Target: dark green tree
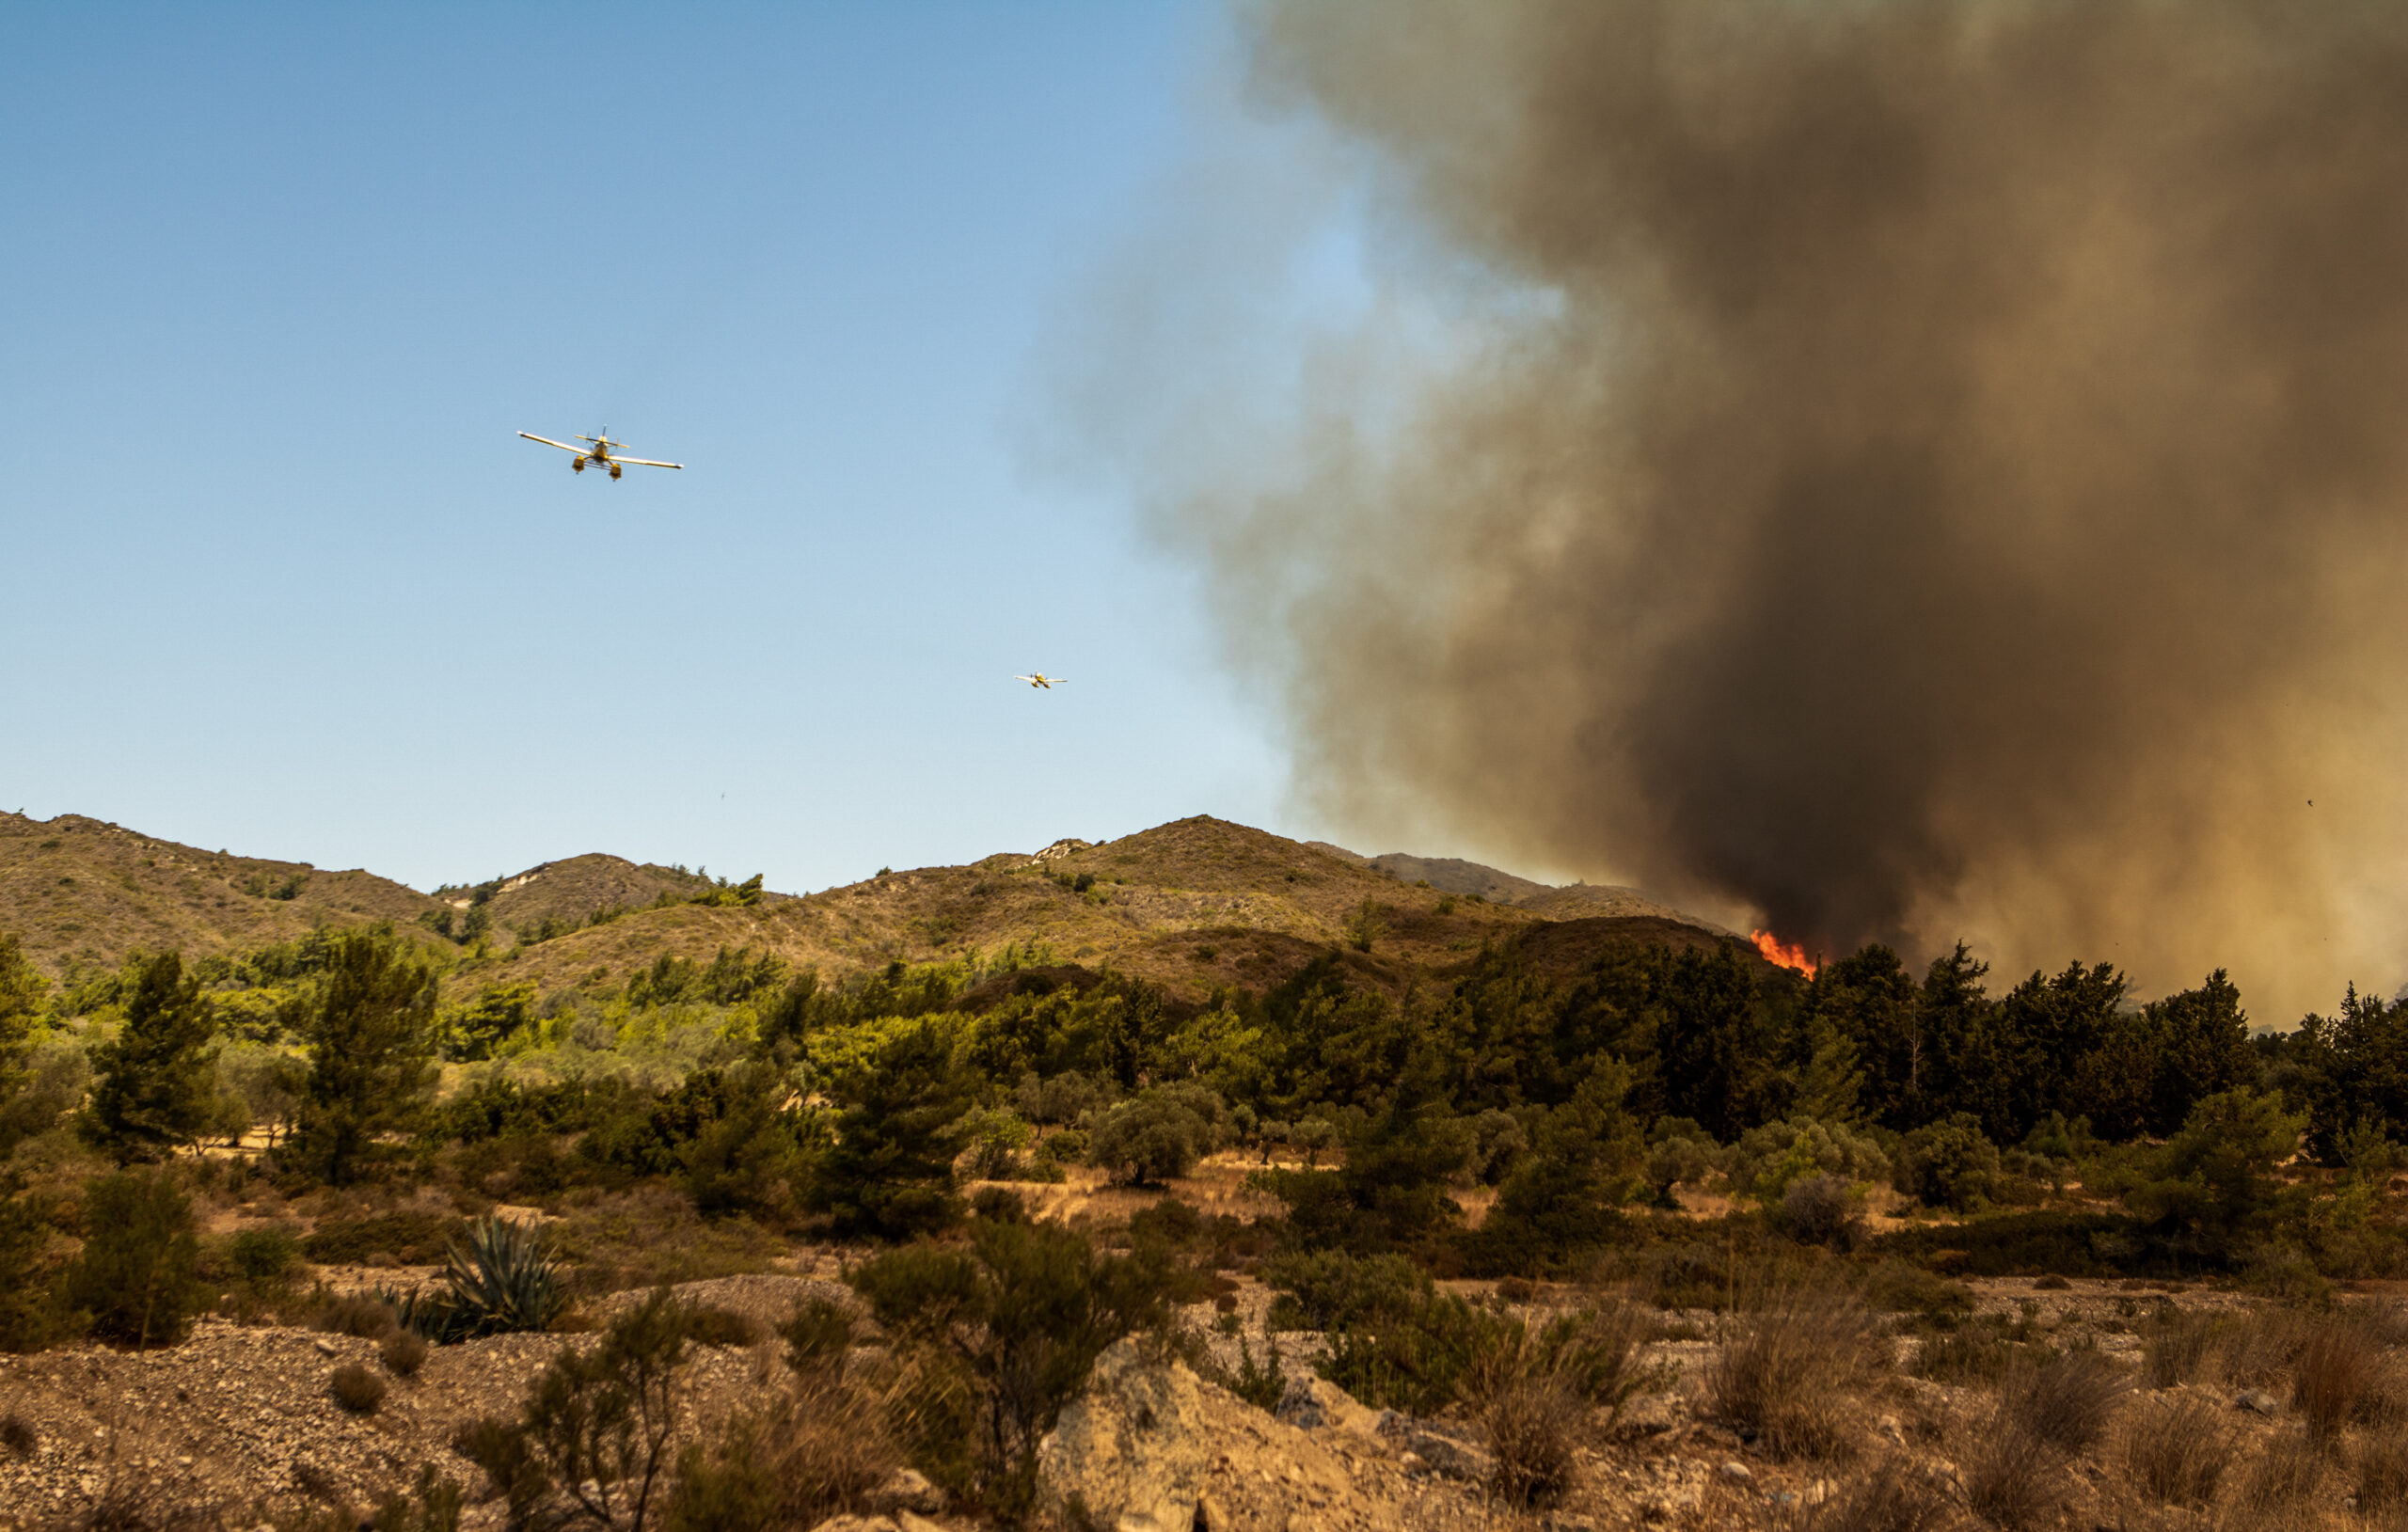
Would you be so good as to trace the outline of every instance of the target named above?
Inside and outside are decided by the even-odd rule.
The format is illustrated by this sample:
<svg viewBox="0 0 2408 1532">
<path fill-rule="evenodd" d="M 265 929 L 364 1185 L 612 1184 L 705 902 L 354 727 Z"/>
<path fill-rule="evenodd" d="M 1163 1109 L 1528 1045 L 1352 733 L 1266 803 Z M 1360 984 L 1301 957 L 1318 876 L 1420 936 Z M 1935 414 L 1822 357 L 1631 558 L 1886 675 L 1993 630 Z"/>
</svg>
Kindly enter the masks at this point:
<svg viewBox="0 0 2408 1532">
<path fill-rule="evenodd" d="M 211 1119 L 214 1051 L 210 1047 L 216 1032 L 214 1010 L 196 975 L 186 974 L 180 956 L 170 953 L 134 961 L 125 1001 L 125 1020 L 115 1037 L 88 1050 L 97 1079 L 84 1129 L 88 1138 L 110 1148 L 121 1162 L 155 1158 L 195 1139 Z"/>
<path fill-rule="evenodd" d="M 1647 1148 L 1640 1124 L 1624 1107 L 1632 1072 L 1622 1062 L 1605 1058 L 1569 1101 L 1543 1112 L 1532 1132 L 1532 1149 L 1502 1181 L 1497 1202 L 1479 1228 L 1462 1240 L 1473 1270 L 1482 1275 L 1529 1277 L 1547 1274 L 1610 1242 L 1624 1225 L 1619 1209 L 1647 1187 L 1640 1169 Z"/>
<path fill-rule="evenodd" d="M 1386 1098 L 1347 1135 L 1344 1165 L 1334 1171 L 1280 1172 L 1274 1177 L 1276 1193 L 1291 1204 L 1290 1225 L 1307 1247 L 1377 1251 L 1418 1243 L 1454 1226 L 1462 1212 L 1449 1192 L 1449 1180 L 1468 1169 L 1479 1144 L 1471 1123 L 1454 1114 L 1446 1083 L 1446 1055 L 1426 1028 Z"/>
<path fill-rule="evenodd" d="M 48 989 L 48 982 L 24 955 L 16 935 L 0 931 L 0 1122 L 6 1122 L 7 1109 L 28 1084 L 27 1046 Z M 4 1157 L 14 1147 L 14 1133 L 0 1126 L 0 1157 Z"/>
<path fill-rule="evenodd" d="M 2196 1103 L 2183 1126 L 2155 1156 L 2154 1175 L 2125 1194 L 2127 1205 L 2164 1231 L 2186 1232 L 2209 1240 L 2210 1254 L 2226 1254 L 2243 1233 L 2263 1221 L 2277 1196 L 2273 1169 L 2297 1151 L 2305 1118 L 2286 1113 L 2277 1098 L 2245 1088 L 2212 1095 Z"/>
<path fill-rule="evenodd" d="M 338 1185 L 353 1180 L 378 1137 L 410 1128 L 428 1098 L 437 1074 L 434 1068 L 435 971 L 383 929 L 345 933 L 333 943 L 320 1002 L 308 1028 L 309 1072 L 305 1084 L 296 1136 L 299 1154 L 319 1174 Z"/>
<path fill-rule="evenodd" d="M 1823 965 L 1811 983 L 1804 1000 L 1810 1036 L 1835 1038 L 1847 1044 L 1863 1077 L 1857 1099 L 1866 1114 L 1885 1127 L 1903 1132 L 1925 1122 L 1927 1098 L 1941 1081 L 1940 1061 L 1925 1027 L 1925 1018 L 1915 983 L 1893 950 L 1875 943 L 1844 959 Z M 1827 1110 L 1833 1103 L 1819 1101 L 1796 1108 L 1814 1115 L 1838 1115 Z"/>
<path fill-rule="evenodd" d="M 1661 965 L 1645 1008 L 1663 1113 L 1698 1121 L 1721 1141 L 1730 1142 L 1771 1113 L 1771 1093 L 1779 1054 L 1759 1006 L 1754 979 L 1735 952 L 1726 946 L 1709 954 L 1685 949 Z"/>
<path fill-rule="evenodd" d="M 2408 1139 L 2408 1002 L 2386 1003 L 2379 996 L 2361 993 L 2352 985 L 2336 1017 L 2308 1016 L 2284 1052 L 2296 1091 L 2306 1106 L 2308 1144 L 2317 1158 L 2328 1164 L 2342 1163 L 2341 1139 L 2364 1123 L 2396 1143 Z"/>
<path fill-rule="evenodd" d="M 64 1306 L 82 1317 L 96 1337 L 139 1349 L 182 1341 L 193 1316 L 206 1307 L 211 1297 L 197 1275 L 198 1248 L 188 1201 L 170 1175 L 163 1171 L 122 1173 L 87 1183 L 83 1202 L 84 1248 L 62 1276 Z"/>
<path fill-rule="evenodd" d="M 2152 1066 L 2146 1129 L 2151 1135 L 2170 1137 L 2187 1121 L 2194 1107 L 2207 1097 L 2242 1087 L 2257 1081 L 2259 1067 L 2250 1044 L 2247 1015 L 2226 971 L 2218 969 L 2200 987 L 2152 1003 L 2144 1009 L 2151 1046 Z"/>
<path fill-rule="evenodd" d="M 829 1215 L 834 1233 L 901 1240 L 945 1226 L 959 1218 L 961 1204 L 955 1189 L 954 1161 L 967 1141 L 962 1120 L 973 1103 L 975 1082 L 957 1064 L 949 1039 L 933 1025 L 924 1021 L 886 1042 L 865 1063 L 836 1082 L 832 1093 L 842 1104 L 835 1127 L 835 1142 L 822 1158 L 808 1197 L 813 1209 Z"/>
</svg>

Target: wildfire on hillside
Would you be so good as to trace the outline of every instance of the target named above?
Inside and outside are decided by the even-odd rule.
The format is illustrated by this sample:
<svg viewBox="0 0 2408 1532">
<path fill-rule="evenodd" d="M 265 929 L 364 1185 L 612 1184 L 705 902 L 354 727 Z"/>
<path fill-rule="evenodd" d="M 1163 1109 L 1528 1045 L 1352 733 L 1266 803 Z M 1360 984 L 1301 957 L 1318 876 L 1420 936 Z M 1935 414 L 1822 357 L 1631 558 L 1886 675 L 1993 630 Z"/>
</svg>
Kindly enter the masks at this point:
<svg viewBox="0 0 2408 1532">
<path fill-rule="evenodd" d="M 1785 944 L 1770 932 L 1759 929 L 1751 932 L 1751 940 L 1758 951 L 1768 962 L 1798 971 L 1810 979 L 1817 972 L 1818 962 L 1808 955 L 1802 944 Z"/>
</svg>

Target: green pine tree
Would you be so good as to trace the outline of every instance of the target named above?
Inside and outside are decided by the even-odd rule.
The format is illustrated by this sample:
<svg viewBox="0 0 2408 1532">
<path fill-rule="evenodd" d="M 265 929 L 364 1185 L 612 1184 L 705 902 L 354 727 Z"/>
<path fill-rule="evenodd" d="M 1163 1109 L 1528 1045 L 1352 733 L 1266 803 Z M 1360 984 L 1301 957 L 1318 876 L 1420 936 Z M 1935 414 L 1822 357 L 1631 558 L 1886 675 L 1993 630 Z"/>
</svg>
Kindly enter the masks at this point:
<svg viewBox="0 0 2408 1532">
<path fill-rule="evenodd" d="M 830 1214 L 836 1234 L 902 1240 L 946 1226 L 959 1217 L 960 1200 L 955 1192 L 954 1161 L 967 1142 L 963 1120 L 972 1103 L 973 1082 L 956 1062 L 949 1039 L 925 1021 L 884 1044 L 865 1065 L 838 1083 L 835 1093 L 843 1107 L 836 1123 L 836 1140 L 824 1158 L 808 1200 L 815 1210 Z"/>
<path fill-rule="evenodd" d="M 309 1071 L 304 1089 L 297 1134 L 301 1155 L 327 1180 L 341 1185 L 355 1177 L 365 1155 L 380 1134 L 406 1128 L 422 1106 L 435 1083 L 435 971 L 383 930 L 350 932 L 337 939 L 328 956 L 325 987 L 308 1029 Z"/>
<path fill-rule="evenodd" d="M 152 1159 L 192 1141 L 210 1121 L 216 1027 L 214 1009 L 195 976 L 185 974 L 180 956 L 170 953 L 135 962 L 125 1006 L 125 1020 L 115 1037 L 88 1050 L 97 1079 L 84 1129 L 87 1137 L 109 1147 L 121 1161 Z"/>
</svg>

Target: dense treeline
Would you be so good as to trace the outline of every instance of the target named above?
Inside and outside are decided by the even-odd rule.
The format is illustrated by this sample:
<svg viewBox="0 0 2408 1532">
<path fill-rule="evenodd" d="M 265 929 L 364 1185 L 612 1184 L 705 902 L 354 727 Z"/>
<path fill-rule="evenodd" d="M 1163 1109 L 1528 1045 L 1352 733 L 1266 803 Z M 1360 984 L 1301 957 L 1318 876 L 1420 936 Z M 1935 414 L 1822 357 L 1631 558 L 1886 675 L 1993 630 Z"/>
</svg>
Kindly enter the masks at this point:
<svg viewBox="0 0 2408 1532">
<path fill-rule="evenodd" d="M 1735 945 L 1608 944 L 1568 973 L 1511 944 L 1478 954 L 1457 980 L 1389 993 L 1333 951 L 1266 992 L 1226 991 L 1198 1005 L 1130 980 L 1010 952 L 984 964 L 894 966 L 837 984 L 745 949 L 702 963 L 664 955 L 608 996 L 494 982 L 437 1003 L 446 951 L 406 932 L 352 930 L 190 966 L 167 953 L 53 995 L 10 942 L 0 941 L 0 1148 L 63 1134 L 135 1170 L 248 1131 L 261 1165 L 289 1188 L 433 1178 L 515 1199 L 666 1183 L 705 1215 L 848 1238 L 903 1240 L 960 1220 L 964 1179 L 1048 1181 L 1085 1162 L 1134 1184 L 1162 1184 L 1213 1149 L 1243 1145 L 1288 1212 L 1281 1238 L 1297 1250 L 1397 1251 L 1474 1272 L 1535 1275 L 1615 1246 L 1684 1187 L 1718 1186 L 1801 1239 L 1842 1239 L 1870 1185 L 1956 1210 L 2033 1207 L 2075 1179 L 2124 1222 L 2090 1242 L 2096 1259 L 2234 1260 L 2283 1241 L 2359 1270 L 2393 1260 L 2369 1211 L 2408 1132 L 2408 1006 L 2349 993 L 2337 1015 L 2256 1043 L 2229 976 L 2142 1004 L 2112 966 L 2074 964 L 1992 991 L 1988 971 L 1960 946 L 1915 975 L 1892 950 L 1871 946 L 1808 977 L 1767 966 Z M 2285 1205 L 2272 1171 L 2300 1145 L 2358 1190 Z M 1487 1217 L 1467 1229 L 1462 1192 L 1495 1187 Z"/>
</svg>

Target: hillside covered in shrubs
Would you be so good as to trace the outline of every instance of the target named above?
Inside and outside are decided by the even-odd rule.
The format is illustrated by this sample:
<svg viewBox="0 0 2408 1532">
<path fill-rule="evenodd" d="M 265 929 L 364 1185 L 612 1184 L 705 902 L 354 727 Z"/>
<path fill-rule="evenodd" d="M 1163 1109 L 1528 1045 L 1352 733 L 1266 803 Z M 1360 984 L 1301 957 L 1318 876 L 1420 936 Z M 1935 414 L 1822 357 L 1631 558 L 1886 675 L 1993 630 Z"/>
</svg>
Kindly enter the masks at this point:
<svg viewBox="0 0 2408 1532">
<path fill-rule="evenodd" d="M 2201 1283 L 2306 1303 L 2408 1271 L 2395 1177 L 2408 1129 L 2408 1006 L 2352 992 L 2288 1031 L 2257 1031 L 2226 975 L 2141 1003 L 2108 964 L 1997 976 L 1961 946 L 1918 966 L 1877 946 L 1799 974 L 1708 928 L 1656 916 L 1547 920 L 1233 828 L 1192 821 L 1126 842 L 895 878 L 805 900 L 694 876 L 636 910 L 547 913 L 506 945 L 432 918 L 326 919 L 289 939 L 136 950 L 113 965 L 39 963 L 17 935 L 0 935 L 0 1349 L 176 1347 L 198 1323 L 321 1323 L 380 1339 L 384 1363 L 336 1384 L 365 1412 L 426 1350 L 616 1318 L 532 1384 L 525 1410 L 455 1444 L 511 1515 L 685 1525 L 782 1526 L 852 1505 L 852 1480 L 909 1461 L 957 1503 L 1010 1522 L 1040 1515 L 1038 1447 L 1105 1350 L 1133 1335 L 1167 1338 L 1244 1289 L 1276 1296 L 1259 1326 L 1191 1334 L 1184 1355 L 1241 1398 L 1275 1405 L 1291 1386 L 1275 1335 L 1312 1332 L 1318 1373 L 1369 1407 L 1498 1422 L 1518 1389 L 1608 1416 L 1639 1387 L 1632 1351 L 1686 1312 L 1768 1311 L 1806 1288 L 1852 1296 L 1825 1350 L 1872 1357 L 1901 1313 L 1942 1359 L 1967 1314 L 1963 1279 Z M 851 1295 L 782 1319 L 794 1389 L 705 1441 L 670 1429 L 665 1380 L 712 1323 L 666 1296 L 610 1310 L 611 1295 L 790 1264 L 798 1251 L 840 1253 Z M 848 1470 L 764 1466 L 801 1418 L 851 1420 L 893 1460 Z M 1498 1488 L 1543 1502 L 1571 1470 L 1500 1455 Z M 1746 1429 L 1788 1456 L 1845 1455 L 1843 1445 L 1769 1417 Z M 893 932 L 943 922 L 957 896 L 967 910 L 918 956 Z M 1582 1297 L 1540 1313 L 1513 1303 L 1546 1283 Z M 865 1343 L 886 1359 L 864 1374 L 844 1360 Z M 2030 1389 L 2091 1386 L 2051 1371 Z"/>
</svg>

